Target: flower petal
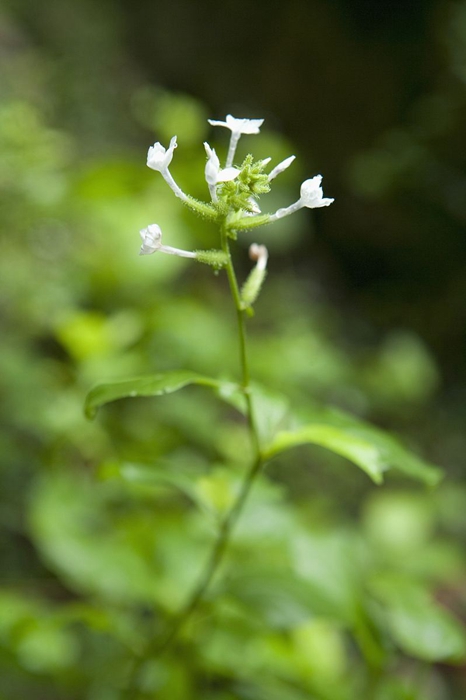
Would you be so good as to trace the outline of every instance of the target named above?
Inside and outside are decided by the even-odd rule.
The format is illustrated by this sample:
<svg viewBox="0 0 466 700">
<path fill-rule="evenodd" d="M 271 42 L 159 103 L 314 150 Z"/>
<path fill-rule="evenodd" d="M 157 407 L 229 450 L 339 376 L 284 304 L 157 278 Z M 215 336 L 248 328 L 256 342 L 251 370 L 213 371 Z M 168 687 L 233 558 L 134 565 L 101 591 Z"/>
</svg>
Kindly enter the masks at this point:
<svg viewBox="0 0 466 700">
<path fill-rule="evenodd" d="M 157 224 L 150 224 L 147 228 L 140 230 L 140 235 L 143 242 L 138 255 L 146 255 L 154 253 L 162 247 L 162 232 L 160 228 Z"/>
<path fill-rule="evenodd" d="M 217 175 L 217 182 L 225 182 L 230 181 L 236 178 L 242 170 L 233 167 L 229 167 L 219 171 Z"/>
<path fill-rule="evenodd" d="M 235 118 L 229 113 L 226 117 L 226 123 L 233 133 L 242 134 L 259 134 L 260 128 L 264 121 L 264 119 L 257 119 Z"/>
<path fill-rule="evenodd" d="M 214 126 L 223 126 L 227 128 L 229 128 L 228 124 L 226 122 L 217 120 L 207 119 L 208 123 Z"/>
<path fill-rule="evenodd" d="M 268 178 L 269 182 L 276 178 L 280 174 L 289 167 L 296 157 L 294 154 L 279 163 L 270 173 Z"/>
<path fill-rule="evenodd" d="M 205 151 L 208 157 L 205 168 L 205 178 L 209 186 L 215 185 L 218 181 L 218 176 L 220 169 L 220 162 L 214 148 L 213 150 L 207 142 L 204 142 Z"/>
<path fill-rule="evenodd" d="M 322 178 L 320 174 L 303 182 L 301 186 L 300 195 L 301 195 L 300 200 L 301 205 L 310 208 L 316 208 L 328 206 L 335 200 L 332 198 L 323 198 L 323 191 L 321 186 Z"/>
<path fill-rule="evenodd" d="M 165 149 L 159 141 L 149 148 L 147 156 L 147 166 L 157 171 L 161 172 L 167 169 L 171 162 L 174 150 L 177 146 L 177 137 L 173 136 L 170 142 L 169 148 Z"/>
<path fill-rule="evenodd" d="M 226 121 L 223 121 L 208 119 L 209 124 L 216 126 L 220 126 L 228 128 L 235 134 L 238 136 L 242 134 L 258 134 L 261 126 L 265 119 L 257 119 L 235 118 L 229 113 L 226 117 Z"/>
</svg>

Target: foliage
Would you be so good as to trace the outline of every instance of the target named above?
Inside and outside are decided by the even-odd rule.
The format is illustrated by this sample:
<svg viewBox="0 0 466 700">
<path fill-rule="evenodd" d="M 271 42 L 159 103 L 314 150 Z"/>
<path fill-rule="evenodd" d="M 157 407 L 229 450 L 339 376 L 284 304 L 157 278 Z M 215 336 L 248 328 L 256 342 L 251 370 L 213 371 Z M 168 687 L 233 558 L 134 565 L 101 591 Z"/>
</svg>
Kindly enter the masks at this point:
<svg viewBox="0 0 466 700">
<path fill-rule="evenodd" d="M 223 518 L 235 499 L 252 455 L 237 388 L 234 325 L 223 279 L 208 268 L 166 256 L 162 262 L 137 257 L 137 231 L 156 215 L 180 247 L 215 247 L 215 230 L 203 220 L 191 219 L 140 164 L 140 152 L 79 157 L 79 144 L 72 133 L 55 127 L 40 99 L 28 99 L 7 85 L 0 113 L 2 238 L 0 266 L 4 331 L 0 360 L 1 391 L 7 399 L 2 410 L 2 574 L 0 596 L 0 667 L 3 698 L 120 700 L 133 659 L 154 633 L 163 634 L 198 579 Z M 464 609 L 464 488 L 448 481 L 434 490 L 404 479 L 403 471 L 432 485 L 438 473 L 405 450 L 408 441 L 420 452 L 415 431 L 400 441 L 366 424 L 372 414 L 389 426 L 427 404 L 439 381 L 435 362 L 418 336 L 396 332 L 365 351 L 342 341 L 340 313 L 304 282 L 274 270 L 273 265 L 250 325 L 251 365 L 263 449 L 270 461 L 258 479 L 232 534 L 231 544 L 211 588 L 169 649 L 140 670 L 139 692 L 159 698 L 351 700 L 355 698 L 441 700 L 462 693 L 453 668 L 466 657 L 466 635 L 460 620 Z M 185 158 L 176 163 L 177 177 L 202 199 L 190 172 L 204 166 L 196 139 L 205 135 L 204 106 L 176 94 L 165 101 L 164 124 L 175 115 L 185 132 Z M 82 400 L 89 388 L 103 379 L 107 386 L 91 393 L 88 409 L 135 391 L 141 398 L 117 401 L 90 423 L 82 415 Z M 288 244 L 271 231 L 270 250 L 286 250 L 305 224 L 292 222 Z M 259 142 L 278 160 L 289 152 L 280 136 Z M 151 384 L 119 385 L 128 375 L 153 372 Z M 349 462 L 353 461 L 377 481 L 386 475 L 388 483 L 379 489 Z M 243 258 L 249 234 L 238 235 L 238 258 Z"/>
</svg>

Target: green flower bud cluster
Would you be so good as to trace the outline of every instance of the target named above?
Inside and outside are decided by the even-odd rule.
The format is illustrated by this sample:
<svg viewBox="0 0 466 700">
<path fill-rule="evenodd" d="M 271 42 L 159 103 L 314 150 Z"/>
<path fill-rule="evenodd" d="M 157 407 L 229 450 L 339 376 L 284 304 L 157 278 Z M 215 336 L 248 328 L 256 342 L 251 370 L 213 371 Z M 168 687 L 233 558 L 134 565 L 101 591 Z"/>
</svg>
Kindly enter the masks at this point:
<svg viewBox="0 0 466 700">
<path fill-rule="evenodd" d="M 254 162 L 253 156 L 249 153 L 246 157 L 241 166 L 239 175 L 233 180 L 223 183 L 219 190 L 219 207 L 227 213 L 232 210 L 236 212 L 242 210 L 252 214 L 258 213 L 258 207 L 256 201 L 260 195 L 268 193 L 270 189 L 268 174 L 264 172 L 265 167 L 269 161 L 262 160 Z"/>
</svg>

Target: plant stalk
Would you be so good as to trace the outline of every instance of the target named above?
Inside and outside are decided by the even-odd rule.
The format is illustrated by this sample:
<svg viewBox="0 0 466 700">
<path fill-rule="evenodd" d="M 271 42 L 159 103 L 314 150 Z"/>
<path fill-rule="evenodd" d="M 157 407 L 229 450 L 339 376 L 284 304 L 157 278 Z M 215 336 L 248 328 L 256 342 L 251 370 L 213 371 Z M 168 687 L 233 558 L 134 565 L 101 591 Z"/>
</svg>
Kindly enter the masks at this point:
<svg viewBox="0 0 466 700">
<path fill-rule="evenodd" d="M 229 543 L 232 531 L 242 511 L 248 496 L 257 476 L 260 472 L 263 463 L 250 390 L 250 380 L 246 341 L 245 313 L 242 307 L 240 294 L 227 237 L 226 227 L 224 225 L 221 230 L 222 249 L 227 257 L 226 268 L 230 289 L 237 313 L 237 321 L 240 365 L 242 378 L 241 387 L 245 397 L 247 418 L 250 436 L 254 454 L 253 462 L 244 476 L 239 492 L 231 508 L 222 522 L 218 536 L 199 581 L 183 607 L 178 613 L 165 637 L 161 640 L 152 640 L 141 655 L 134 661 L 127 687 L 127 697 L 133 700 L 139 673 L 145 662 L 151 658 L 156 658 L 165 652 L 176 638 L 205 595 L 221 563 Z"/>
</svg>

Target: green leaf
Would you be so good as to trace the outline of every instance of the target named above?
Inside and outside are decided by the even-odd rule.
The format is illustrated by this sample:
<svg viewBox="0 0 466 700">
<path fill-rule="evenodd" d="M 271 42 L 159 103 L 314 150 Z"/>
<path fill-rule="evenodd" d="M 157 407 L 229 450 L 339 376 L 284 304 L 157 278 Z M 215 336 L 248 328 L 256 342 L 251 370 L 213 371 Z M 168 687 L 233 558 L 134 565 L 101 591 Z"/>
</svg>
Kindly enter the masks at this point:
<svg viewBox="0 0 466 700">
<path fill-rule="evenodd" d="M 16 652 L 21 663 L 27 670 L 38 673 L 56 672 L 68 667 L 74 667 L 79 657 L 79 648 L 78 641 L 69 630 L 57 628 L 53 620 L 44 619 L 39 622 L 23 629 L 16 644 Z"/>
<path fill-rule="evenodd" d="M 232 597 L 243 606 L 248 615 L 253 615 L 255 620 L 260 620 L 270 628 L 288 630 L 303 624 L 315 615 L 316 608 L 314 592 L 304 579 L 297 577 L 291 570 L 280 570 L 274 569 L 260 569 L 256 572 L 247 570 L 243 575 L 233 574 L 224 582 L 224 592 Z"/>
<path fill-rule="evenodd" d="M 361 579 L 364 574 L 364 559 L 365 555 L 361 542 L 349 531 L 328 530 L 330 531 L 298 532 L 294 534 L 291 546 L 292 565 L 296 575 L 306 582 L 309 592 L 309 599 L 315 614 L 353 626 L 358 619 L 361 596 Z"/>
<path fill-rule="evenodd" d="M 119 399 L 125 398 L 157 396 L 172 393 L 188 385 L 195 384 L 207 386 L 217 389 L 222 398 L 229 396 L 234 393 L 237 388 L 236 384 L 217 380 L 189 371 L 180 370 L 140 377 L 109 383 L 97 385 L 88 394 L 85 401 L 85 416 L 90 419 L 94 418 L 100 406 Z"/>
<path fill-rule="evenodd" d="M 385 576 L 371 582 L 371 587 L 374 593 L 384 605 L 386 622 L 395 641 L 404 652 L 417 658 L 430 662 L 448 661 L 454 663 L 462 663 L 466 658 L 466 627 L 445 608 L 437 603 L 424 588 L 412 582 L 392 576 Z"/>
<path fill-rule="evenodd" d="M 442 475 L 439 469 L 427 463 L 409 451 L 391 435 L 340 412 L 333 410 L 314 411 L 310 422 L 295 428 L 278 432 L 264 451 L 264 458 L 268 459 L 282 452 L 298 445 L 309 444 L 319 445 L 350 460 L 368 474 L 373 481 L 378 484 L 382 483 L 384 472 L 392 468 L 410 477 L 418 479 L 431 486 L 439 482 Z"/>
<path fill-rule="evenodd" d="M 184 495 L 201 509 L 205 511 L 205 504 L 198 491 L 197 484 L 198 480 L 206 471 L 202 468 L 186 469 L 176 462 L 168 460 L 159 460 L 157 464 L 151 466 L 133 463 L 124 463 L 120 465 L 109 465 L 104 470 L 104 478 L 117 479 L 137 487 L 168 487 Z"/>
<path fill-rule="evenodd" d="M 278 434 L 266 453 L 267 458 L 301 444 L 315 444 L 326 448 L 350 460 L 360 467 L 377 483 L 382 483 L 382 473 L 386 467 L 380 459 L 379 451 L 372 445 L 366 441 L 351 435 L 340 429 L 324 424 L 311 424 L 292 431 L 286 431 Z"/>
<path fill-rule="evenodd" d="M 439 661 L 447 661 L 461 663 L 466 659 L 466 631 L 459 621 L 449 614 L 448 611 L 429 601 L 417 600 L 407 605 L 400 602 L 391 609 L 388 614 L 389 624 L 393 635 L 398 644 L 405 652 L 423 660 L 432 662 Z"/>
<path fill-rule="evenodd" d="M 30 523 L 36 545 L 49 564 L 73 590 L 83 593 L 101 596 L 108 601 L 153 602 L 157 593 L 156 588 L 157 569 L 152 558 L 147 557 L 145 548 L 147 544 L 131 535 L 131 523 L 129 519 L 122 522 L 115 518 L 111 508 L 111 492 L 103 485 L 98 485 L 82 477 L 69 474 L 45 476 L 38 482 L 30 515 Z"/>
</svg>

